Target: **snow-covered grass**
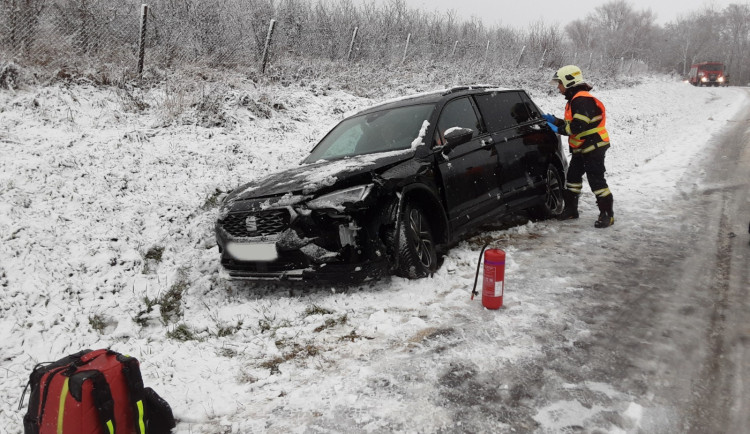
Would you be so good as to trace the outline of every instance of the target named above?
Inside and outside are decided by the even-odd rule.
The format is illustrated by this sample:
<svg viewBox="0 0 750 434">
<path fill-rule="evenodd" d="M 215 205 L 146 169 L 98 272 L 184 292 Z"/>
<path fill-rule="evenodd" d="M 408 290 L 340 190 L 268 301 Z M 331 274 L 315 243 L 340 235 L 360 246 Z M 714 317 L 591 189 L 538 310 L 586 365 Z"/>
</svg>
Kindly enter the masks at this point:
<svg viewBox="0 0 750 434">
<path fill-rule="evenodd" d="M 575 295 L 581 291 L 562 265 L 543 263 L 543 248 L 556 246 L 555 236 L 571 228 L 552 222 L 531 223 L 473 238 L 450 251 L 435 277 L 416 281 L 394 278 L 356 287 L 248 285 L 227 282 L 222 276 L 212 229 L 220 197 L 242 183 L 296 164 L 319 138 L 346 113 L 403 94 L 403 89 L 390 89 L 372 100 L 317 81 L 294 86 L 259 85 L 239 80 L 229 84 L 171 82 L 148 89 L 59 84 L 0 92 L 0 313 L 0 427 L 10 433 L 21 433 L 23 411 L 16 408 L 32 366 L 87 348 L 107 347 L 139 358 L 145 382 L 170 402 L 179 421 L 177 432 L 387 432 L 435 432 L 455 423 L 431 397 L 430 382 L 455 366 L 411 356 L 443 336 L 466 333 L 459 325 L 481 320 L 492 327 L 476 329 L 458 358 L 468 370 L 478 358 L 500 370 L 524 361 L 540 350 L 534 340 L 545 326 L 568 320 L 570 329 L 549 331 L 571 338 L 587 334 L 587 326 L 560 306 L 551 306 L 550 293 Z M 593 90 L 608 108 L 608 124 L 613 146 L 607 157 L 608 176 L 619 213 L 615 232 L 636 228 L 634 215 L 651 213 L 655 202 L 667 201 L 681 189 L 676 183 L 709 138 L 746 102 L 746 93 L 736 88 L 698 89 L 662 76 L 637 84 Z M 479 250 L 486 239 L 503 246 L 508 255 L 505 309 L 484 311 L 479 300 L 469 301 Z M 594 416 L 599 409 L 559 400 L 539 410 L 535 421 L 551 431 Z M 561 116 L 565 101 L 543 83 L 528 90 L 542 110 Z M 635 403 L 619 412 L 636 426 L 641 408 Z M 583 196 L 581 207 L 584 215 L 595 216 L 593 199 Z M 613 385 L 587 385 L 614 395 Z M 432 88 L 423 84 L 403 87 L 419 92 Z M 581 218 L 582 233 L 595 231 Z M 585 244 L 595 235 L 583 235 L 579 243 Z M 424 382 L 408 381 L 423 374 Z"/>
</svg>

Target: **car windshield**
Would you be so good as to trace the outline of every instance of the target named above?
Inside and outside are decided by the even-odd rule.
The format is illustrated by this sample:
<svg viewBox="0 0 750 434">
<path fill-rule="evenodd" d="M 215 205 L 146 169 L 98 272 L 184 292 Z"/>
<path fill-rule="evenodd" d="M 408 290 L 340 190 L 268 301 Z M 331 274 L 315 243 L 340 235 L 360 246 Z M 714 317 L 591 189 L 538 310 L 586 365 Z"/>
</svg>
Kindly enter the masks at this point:
<svg viewBox="0 0 750 434">
<path fill-rule="evenodd" d="M 433 103 L 395 108 L 357 116 L 343 121 L 339 124 L 313 149 L 311 153 L 303 162 L 310 163 L 322 160 L 334 160 L 352 156 L 407 149 L 411 147 L 412 142 L 417 138 L 424 122 L 430 115 L 434 107 Z"/>
<path fill-rule="evenodd" d="M 704 71 L 711 71 L 711 72 L 715 71 L 719 71 L 723 69 L 723 68 L 722 64 L 707 64 L 700 67 L 699 66 L 699 70 Z"/>
</svg>

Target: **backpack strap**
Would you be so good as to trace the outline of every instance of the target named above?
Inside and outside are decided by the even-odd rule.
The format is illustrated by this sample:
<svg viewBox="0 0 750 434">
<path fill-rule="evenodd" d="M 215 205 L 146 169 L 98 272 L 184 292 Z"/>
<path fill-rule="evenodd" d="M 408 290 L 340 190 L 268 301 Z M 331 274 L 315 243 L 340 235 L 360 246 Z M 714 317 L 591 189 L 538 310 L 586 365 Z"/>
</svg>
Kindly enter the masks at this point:
<svg viewBox="0 0 750 434">
<path fill-rule="evenodd" d="M 122 364 L 122 372 L 125 378 L 126 383 L 128 387 L 128 393 L 132 407 L 133 413 L 135 420 L 135 425 L 137 434 L 146 434 L 144 411 L 144 386 L 138 360 L 132 357 L 113 352 L 116 356 L 118 361 Z"/>
<path fill-rule="evenodd" d="M 170 434 L 176 425 L 173 413 L 169 404 L 162 398 L 150 387 L 144 388 L 144 398 L 146 413 L 146 421 L 149 434 Z"/>
<path fill-rule="evenodd" d="M 57 433 L 63 433 L 64 422 L 65 408 L 66 401 L 69 390 L 69 382 L 70 378 L 66 377 L 63 384 L 59 399 L 58 413 L 57 422 Z"/>
<path fill-rule="evenodd" d="M 115 434 L 115 429 L 114 410 L 115 406 L 110 387 L 103 373 L 97 370 L 86 370 L 74 374 L 67 378 L 63 393 L 60 399 L 60 411 L 58 415 L 58 432 L 61 432 L 62 423 L 64 411 L 64 402 L 68 392 L 76 401 L 81 402 L 83 395 L 83 384 L 87 381 L 91 381 L 93 387 L 92 394 L 95 407 L 99 416 L 100 421 L 104 427 L 106 433 L 111 434 Z"/>
</svg>

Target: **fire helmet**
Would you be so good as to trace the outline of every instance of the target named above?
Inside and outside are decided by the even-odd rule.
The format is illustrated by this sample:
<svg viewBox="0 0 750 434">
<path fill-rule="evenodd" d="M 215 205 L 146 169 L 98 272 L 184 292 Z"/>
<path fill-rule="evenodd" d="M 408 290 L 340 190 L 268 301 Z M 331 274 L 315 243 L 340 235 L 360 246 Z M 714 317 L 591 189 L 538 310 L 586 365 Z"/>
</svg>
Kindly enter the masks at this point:
<svg viewBox="0 0 750 434">
<path fill-rule="evenodd" d="M 580 68 L 574 65 L 568 65 L 560 68 L 554 75 L 552 79 L 553 83 L 557 82 L 561 82 L 566 89 L 585 83 L 583 77 L 582 72 Z"/>
</svg>

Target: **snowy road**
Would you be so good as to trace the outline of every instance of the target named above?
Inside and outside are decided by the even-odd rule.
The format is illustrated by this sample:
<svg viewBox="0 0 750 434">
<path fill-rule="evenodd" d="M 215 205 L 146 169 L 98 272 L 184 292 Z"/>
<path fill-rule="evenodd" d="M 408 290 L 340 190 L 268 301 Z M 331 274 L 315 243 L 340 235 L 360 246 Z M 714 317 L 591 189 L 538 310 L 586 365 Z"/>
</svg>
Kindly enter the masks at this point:
<svg viewBox="0 0 750 434">
<path fill-rule="evenodd" d="M 704 187 L 691 190 L 683 211 L 676 214 L 692 225 L 705 228 L 698 237 L 686 243 L 676 243 L 686 253 L 684 258 L 677 256 L 671 268 L 679 270 L 684 284 L 680 290 L 686 301 L 679 311 L 697 322 L 695 336 L 686 335 L 674 341 L 687 350 L 675 355 L 681 369 L 672 369 L 664 375 L 675 386 L 666 389 L 681 408 L 684 432 L 747 432 L 750 426 L 750 363 L 746 354 L 750 348 L 750 314 L 748 296 L 750 289 L 750 248 L 747 229 L 750 217 L 750 112 L 746 110 L 727 126 L 727 131 L 709 148 L 712 158 L 707 159 Z M 686 351 L 693 346 L 695 351 Z"/>
</svg>

